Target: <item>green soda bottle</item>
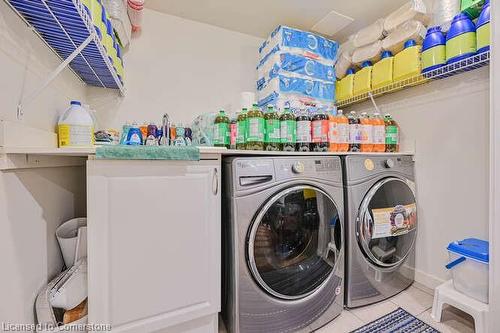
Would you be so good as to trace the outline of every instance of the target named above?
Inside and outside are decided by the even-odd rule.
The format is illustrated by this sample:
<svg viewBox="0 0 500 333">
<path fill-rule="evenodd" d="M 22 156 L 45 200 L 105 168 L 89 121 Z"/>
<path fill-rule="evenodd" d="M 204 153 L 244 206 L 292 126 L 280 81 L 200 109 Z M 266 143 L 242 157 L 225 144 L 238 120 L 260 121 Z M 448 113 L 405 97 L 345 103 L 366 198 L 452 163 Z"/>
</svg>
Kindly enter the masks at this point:
<svg viewBox="0 0 500 333">
<path fill-rule="evenodd" d="M 223 147 L 230 148 L 230 134 L 229 130 L 230 126 L 230 121 L 226 114 L 224 110 L 220 110 L 218 115 L 216 117 L 214 122 L 214 126 L 213 141 L 215 147 Z"/>
<path fill-rule="evenodd" d="M 247 123 L 247 114 L 248 110 L 247 108 L 243 108 L 241 113 L 238 115 L 237 120 L 237 128 L 236 149 L 239 150 L 245 150 L 246 148 L 246 142 L 248 134 L 247 131 L 248 128 Z"/>
<path fill-rule="evenodd" d="M 281 151 L 295 151 L 296 143 L 296 123 L 295 116 L 291 113 L 290 108 L 286 107 L 283 113 L 280 118 L 280 124 L 281 146 Z"/>
<path fill-rule="evenodd" d="M 280 117 L 272 105 L 269 105 L 266 112 L 264 116 L 265 120 L 265 151 L 280 151 Z"/>
<path fill-rule="evenodd" d="M 248 135 L 246 145 L 246 150 L 264 150 L 264 142 L 265 124 L 264 115 L 256 103 L 251 108 L 247 115 L 248 127 Z"/>
<path fill-rule="evenodd" d="M 386 141 L 385 139 L 386 147 L 386 152 L 399 152 L 399 126 L 395 120 L 394 120 L 390 114 L 386 114 L 384 118 L 386 135 Z"/>
</svg>

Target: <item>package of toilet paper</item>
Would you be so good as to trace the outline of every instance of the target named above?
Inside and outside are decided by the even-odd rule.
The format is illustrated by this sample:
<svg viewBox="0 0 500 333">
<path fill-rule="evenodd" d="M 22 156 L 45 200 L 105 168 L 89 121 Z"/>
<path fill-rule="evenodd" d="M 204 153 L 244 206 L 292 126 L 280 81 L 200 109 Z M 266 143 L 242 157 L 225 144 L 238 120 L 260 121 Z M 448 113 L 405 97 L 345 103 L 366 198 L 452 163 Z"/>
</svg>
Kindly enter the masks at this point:
<svg viewBox="0 0 500 333">
<path fill-rule="evenodd" d="M 280 74 L 272 79 L 264 83 L 258 91 L 259 103 L 267 103 L 271 100 L 281 98 L 285 98 L 289 95 L 295 96 L 309 100 L 315 100 L 329 103 L 335 101 L 335 84 L 321 81 L 288 76 Z"/>
<path fill-rule="evenodd" d="M 259 49 L 260 59 L 261 60 L 272 53 L 281 52 L 290 52 L 296 54 L 300 54 L 315 59 L 323 59 L 332 61 L 336 61 L 338 46 L 336 42 L 319 35 L 309 32 L 303 31 L 285 26 L 278 26 L 271 34 L 269 38 L 265 41 Z"/>
<path fill-rule="evenodd" d="M 336 79 L 333 61 L 323 62 L 302 56 L 289 53 L 274 53 L 272 57 L 269 57 L 262 61 L 257 68 L 258 74 L 257 89 L 262 88 L 263 85 L 279 75 L 282 74 L 292 77 L 297 77 L 307 79 L 321 80 L 330 83 L 334 83 Z"/>
<path fill-rule="evenodd" d="M 329 101 L 321 100 L 316 99 L 302 95 L 294 94 L 281 94 L 275 93 L 271 95 L 258 101 L 258 106 L 262 108 L 266 108 L 267 106 L 271 105 L 279 110 L 283 110 L 287 107 L 293 110 L 298 109 L 303 109 L 311 107 L 321 107 L 331 109 L 336 107 L 333 101 Z"/>
</svg>

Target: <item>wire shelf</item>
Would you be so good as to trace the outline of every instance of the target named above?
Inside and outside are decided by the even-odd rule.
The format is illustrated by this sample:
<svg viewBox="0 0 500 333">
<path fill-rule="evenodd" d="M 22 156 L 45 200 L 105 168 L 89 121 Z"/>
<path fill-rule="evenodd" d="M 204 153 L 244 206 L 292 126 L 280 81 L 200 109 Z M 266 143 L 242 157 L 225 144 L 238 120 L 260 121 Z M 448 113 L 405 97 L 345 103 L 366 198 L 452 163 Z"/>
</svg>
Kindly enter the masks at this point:
<svg viewBox="0 0 500 333">
<path fill-rule="evenodd" d="M 399 81 L 378 89 L 346 99 L 337 102 L 337 107 L 343 107 L 362 102 L 370 98 L 370 94 L 374 97 L 379 96 L 429 82 L 433 80 L 438 80 L 476 69 L 488 65 L 490 61 L 490 51 L 486 51 L 461 60 L 430 71 L 424 74 L 420 74 L 404 80 Z"/>
<path fill-rule="evenodd" d="M 9 5 L 24 19 L 61 59 L 65 59 L 69 57 L 84 43 L 90 38 L 90 42 L 83 49 L 69 64 L 73 72 L 77 74 L 85 83 L 94 86 L 114 89 L 118 89 L 123 96 L 125 92 L 124 86 L 117 74 L 107 53 L 88 14 L 80 0 L 6 0 Z"/>
</svg>

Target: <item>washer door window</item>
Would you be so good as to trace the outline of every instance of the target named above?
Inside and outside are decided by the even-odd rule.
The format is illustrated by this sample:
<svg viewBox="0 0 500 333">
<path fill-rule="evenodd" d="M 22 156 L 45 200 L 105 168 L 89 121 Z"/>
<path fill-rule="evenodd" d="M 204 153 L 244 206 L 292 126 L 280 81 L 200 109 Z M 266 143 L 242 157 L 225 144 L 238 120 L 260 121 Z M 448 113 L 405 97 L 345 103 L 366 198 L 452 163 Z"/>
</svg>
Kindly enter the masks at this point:
<svg viewBox="0 0 500 333">
<path fill-rule="evenodd" d="M 322 190 L 308 186 L 298 186 L 286 190 L 278 194 L 266 203 L 256 218 L 251 227 L 248 239 L 248 252 L 249 266 L 254 278 L 265 291 L 276 297 L 287 300 L 299 299 L 309 295 L 319 288 L 325 283 L 332 274 L 339 258 L 340 254 L 342 235 L 341 225 L 338 210 L 333 200 Z"/>
<path fill-rule="evenodd" d="M 357 230 L 358 242 L 367 259 L 377 266 L 389 268 L 397 266 L 405 260 L 413 247 L 416 237 L 417 220 L 416 209 L 416 201 L 412 182 L 402 180 L 398 178 L 386 178 L 372 187 L 363 200 L 357 222 Z"/>
</svg>

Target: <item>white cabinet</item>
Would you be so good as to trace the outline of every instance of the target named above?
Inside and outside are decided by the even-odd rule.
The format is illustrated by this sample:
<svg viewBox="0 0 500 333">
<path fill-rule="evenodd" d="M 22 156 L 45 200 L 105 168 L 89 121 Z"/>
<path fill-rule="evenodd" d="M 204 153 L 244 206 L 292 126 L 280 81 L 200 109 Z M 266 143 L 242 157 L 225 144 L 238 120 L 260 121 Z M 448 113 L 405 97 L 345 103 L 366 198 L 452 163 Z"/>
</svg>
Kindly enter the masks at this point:
<svg viewBox="0 0 500 333">
<path fill-rule="evenodd" d="M 195 161 L 126 161 L 92 160 L 87 162 L 89 310 L 89 323 L 112 325 L 112 332 L 199 332 L 208 333 L 217 331 L 217 314 L 220 309 L 220 159 Z"/>
</svg>

